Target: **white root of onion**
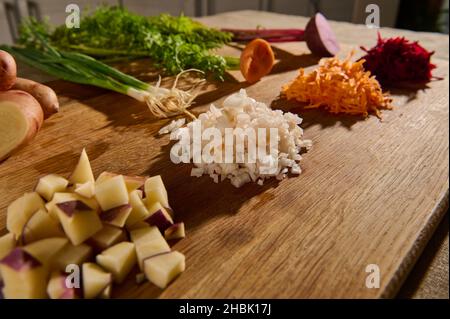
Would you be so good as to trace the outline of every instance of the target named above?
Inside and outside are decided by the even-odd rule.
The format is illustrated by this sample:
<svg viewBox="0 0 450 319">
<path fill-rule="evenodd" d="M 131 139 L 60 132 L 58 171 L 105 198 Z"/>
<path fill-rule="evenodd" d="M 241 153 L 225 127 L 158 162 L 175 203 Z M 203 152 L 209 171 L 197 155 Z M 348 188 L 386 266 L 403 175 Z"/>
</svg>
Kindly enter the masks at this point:
<svg viewBox="0 0 450 319">
<path fill-rule="evenodd" d="M 25 92 L 17 90 L 12 90 L 4 92 L 0 92 L 0 160 L 3 160 L 16 150 L 28 143 L 37 133 L 42 125 L 44 117 L 43 111 L 38 101 L 31 95 Z"/>
<path fill-rule="evenodd" d="M 27 79 L 17 78 L 12 88 L 12 89 L 24 91 L 30 94 L 38 101 L 42 108 L 44 113 L 44 117 L 47 118 L 51 115 L 59 111 L 59 104 L 57 96 L 55 92 L 49 87 L 40 83 Z"/>
<path fill-rule="evenodd" d="M 191 88 L 185 91 L 177 88 L 176 89 L 180 76 L 189 72 L 196 72 L 203 73 L 205 72 L 195 69 L 189 69 L 181 72 L 177 75 L 173 84 L 170 89 L 160 87 L 161 78 L 158 80 L 157 84 L 149 89 L 149 94 L 145 96 L 145 101 L 152 114 L 160 118 L 166 118 L 184 113 L 193 119 L 197 118 L 192 113 L 187 110 L 191 105 L 193 101 L 198 95 L 198 91 L 197 89 L 202 82 L 203 84 L 205 80 L 197 81 Z"/>
</svg>

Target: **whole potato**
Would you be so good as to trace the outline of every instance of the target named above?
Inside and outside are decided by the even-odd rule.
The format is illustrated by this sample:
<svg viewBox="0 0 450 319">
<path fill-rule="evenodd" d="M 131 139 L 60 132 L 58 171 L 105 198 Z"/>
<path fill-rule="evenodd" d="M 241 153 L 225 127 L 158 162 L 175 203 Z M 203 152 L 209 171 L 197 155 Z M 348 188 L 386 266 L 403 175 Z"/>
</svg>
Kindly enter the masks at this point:
<svg viewBox="0 0 450 319">
<path fill-rule="evenodd" d="M 17 68 L 16 63 L 13 57 L 6 51 L 0 50 L 0 91 L 6 91 L 10 89 L 14 84 L 16 80 L 17 74 Z"/>
</svg>

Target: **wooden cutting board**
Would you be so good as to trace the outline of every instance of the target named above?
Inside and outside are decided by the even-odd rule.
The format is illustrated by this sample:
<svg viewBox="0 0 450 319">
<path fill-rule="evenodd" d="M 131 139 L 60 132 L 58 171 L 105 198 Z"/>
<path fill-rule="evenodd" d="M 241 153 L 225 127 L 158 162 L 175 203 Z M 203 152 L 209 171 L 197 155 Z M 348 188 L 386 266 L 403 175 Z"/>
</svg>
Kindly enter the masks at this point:
<svg viewBox="0 0 450 319">
<path fill-rule="evenodd" d="M 318 60 L 309 54 L 304 42 L 276 45 L 277 64 L 271 74 L 255 85 L 248 86 L 237 72 L 231 72 L 225 83 L 210 82 L 196 101 L 195 113 L 202 112 L 209 104 L 245 87 L 249 95 L 276 108 L 298 112 L 304 120 L 305 137 L 313 140 L 313 148 L 302 160 L 303 174 L 279 182 L 272 181 L 260 186 L 250 183 L 237 190 L 227 182 L 216 184 L 208 177 L 190 178 L 190 165 L 175 165 L 169 159 L 170 142 L 167 136 L 159 137 L 156 132 L 169 120 L 157 120 L 151 117 L 145 107 L 127 97 L 90 87 L 55 81 L 49 83 L 58 93 L 62 106 L 61 112 L 47 120 L 35 140 L 0 165 L 0 228 L 4 229 L 6 206 L 23 193 L 31 190 L 40 176 L 49 173 L 70 174 L 83 147 L 87 149 L 95 175 L 105 170 L 126 174 L 161 174 L 168 190 L 170 202 L 176 213 L 176 219 L 185 222 L 188 236 L 173 247 L 186 255 L 187 270 L 163 292 L 148 282 L 137 287 L 133 278 L 115 290 L 115 297 L 132 298 L 286 297 L 291 298 L 355 297 L 370 298 L 394 296 L 448 206 L 448 147 L 449 137 L 448 114 L 448 38 L 441 35 L 382 29 L 383 36 L 404 35 L 413 40 L 420 40 L 425 47 L 436 52 L 433 60 L 438 67 L 434 74 L 445 79 L 432 82 L 425 91 L 393 90 L 395 110 L 383 112 L 383 122 L 373 116 L 366 119 L 330 115 L 322 111 L 304 111 L 294 103 L 284 101 L 278 97 L 281 86 L 295 77 L 299 67 L 314 67 Z M 203 18 L 210 25 L 226 27 L 303 27 L 306 23 L 306 18 L 256 12 L 244 11 Z M 355 48 L 356 56 L 360 56 L 359 45 L 372 46 L 376 40 L 376 31 L 345 23 L 333 23 L 333 28 L 342 44 L 342 57 Z M 366 288 L 366 267 L 370 264 L 378 265 L 381 277 L 380 288 Z M 151 80 L 148 60 L 128 64 L 124 69 L 144 79 Z M 227 47 L 222 54 L 239 55 L 239 49 Z M 33 76 L 31 71 L 21 66 L 22 76 Z"/>
</svg>

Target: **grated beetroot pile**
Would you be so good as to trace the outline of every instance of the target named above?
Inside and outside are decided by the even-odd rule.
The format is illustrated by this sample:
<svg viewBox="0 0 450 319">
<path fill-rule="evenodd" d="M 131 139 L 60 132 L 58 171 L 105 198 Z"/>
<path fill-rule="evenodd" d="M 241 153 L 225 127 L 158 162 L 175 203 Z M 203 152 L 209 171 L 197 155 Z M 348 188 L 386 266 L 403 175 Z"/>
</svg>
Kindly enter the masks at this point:
<svg viewBox="0 0 450 319">
<path fill-rule="evenodd" d="M 372 73 L 381 84 L 388 85 L 395 85 L 402 83 L 422 84 L 430 81 L 432 77 L 431 71 L 437 67 L 430 62 L 431 55 L 435 52 L 429 52 L 416 42 L 411 42 L 403 37 L 399 37 L 383 39 L 378 32 L 378 40 L 376 45 L 369 50 L 363 47 L 361 47 L 367 54 L 360 59 L 365 59 L 364 68 Z"/>
</svg>

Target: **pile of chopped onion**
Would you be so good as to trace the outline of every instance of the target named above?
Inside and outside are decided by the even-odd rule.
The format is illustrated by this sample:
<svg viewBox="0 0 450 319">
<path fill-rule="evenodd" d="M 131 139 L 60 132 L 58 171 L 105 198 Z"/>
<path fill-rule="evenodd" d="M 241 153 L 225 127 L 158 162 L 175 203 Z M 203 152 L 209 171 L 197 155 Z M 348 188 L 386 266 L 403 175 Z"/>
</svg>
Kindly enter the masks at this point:
<svg viewBox="0 0 450 319">
<path fill-rule="evenodd" d="M 255 129 L 262 128 L 268 129 L 273 128 L 278 128 L 278 147 L 276 152 L 266 152 L 264 158 L 257 157 L 254 163 L 247 162 L 248 158 L 247 143 L 244 149 L 244 163 L 228 163 L 212 161 L 211 163 L 195 163 L 190 175 L 198 177 L 207 174 L 217 183 L 226 179 L 230 179 L 232 185 L 239 187 L 248 182 L 255 182 L 262 186 L 265 179 L 275 177 L 279 180 L 285 179 L 288 173 L 295 174 L 302 173 L 298 162 L 302 159 L 300 152 L 302 148 L 309 149 L 312 141 L 302 139 L 303 131 L 299 126 L 303 120 L 296 115 L 288 112 L 284 113 L 280 110 L 273 110 L 265 104 L 248 97 L 245 90 L 241 89 L 239 93 L 234 94 L 225 99 L 221 108 L 211 104 L 209 111 L 200 114 L 198 118 L 189 123 L 185 127 L 177 128 L 177 123 L 170 124 L 166 129 L 162 128 L 161 132 L 171 131 L 171 140 L 181 140 L 189 135 L 191 150 L 193 149 L 193 129 L 195 124 L 201 124 L 202 132 L 209 128 L 218 128 L 222 134 L 222 147 L 225 148 L 225 128 Z M 263 165 L 266 168 L 272 164 L 273 172 L 269 173 L 260 169 Z M 202 148 L 210 141 L 204 140 L 202 144 Z M 236 157 L 236 148 L 233 148 L 233 156 Z M 191 154 L 190 160 L 194 158 Z"/>
<path fill-rule="evenodd" d="M 300 74 L 294 81 L 282 88 L 282 93 L 289 99 L 294 99 L 300 102 L 305 102 L 310 104 L 305 108 L 317 108 L 321 106 L 325 107 L 330 113 L 345 113 L 353 115 L 359 115 L 368 116 L 369 113 L 374 113 L 376 116 L 381 117 L 380 109 L 391 109 L 391 99 L 388 95 L 383 93 L 380 84 L 370 72 L 364 70 L 364 60 L 360 60 L 356 62 L 351 62 L 352 53 L 344 60 L 340 60 L 335 57 L 331 58 L 321 59 L 317 68 L 306 75 L 304 69 L 300 69 Z"/>
<path fill-rule="evenodd" d="M 182 119 L 174 120 L 172 122 L 160 129 L 158 133 L 161 135 L 165 134 L 170 133 L 182 127 L 185 123 L 185 118 L 180 118 Z"/>
</svg>

